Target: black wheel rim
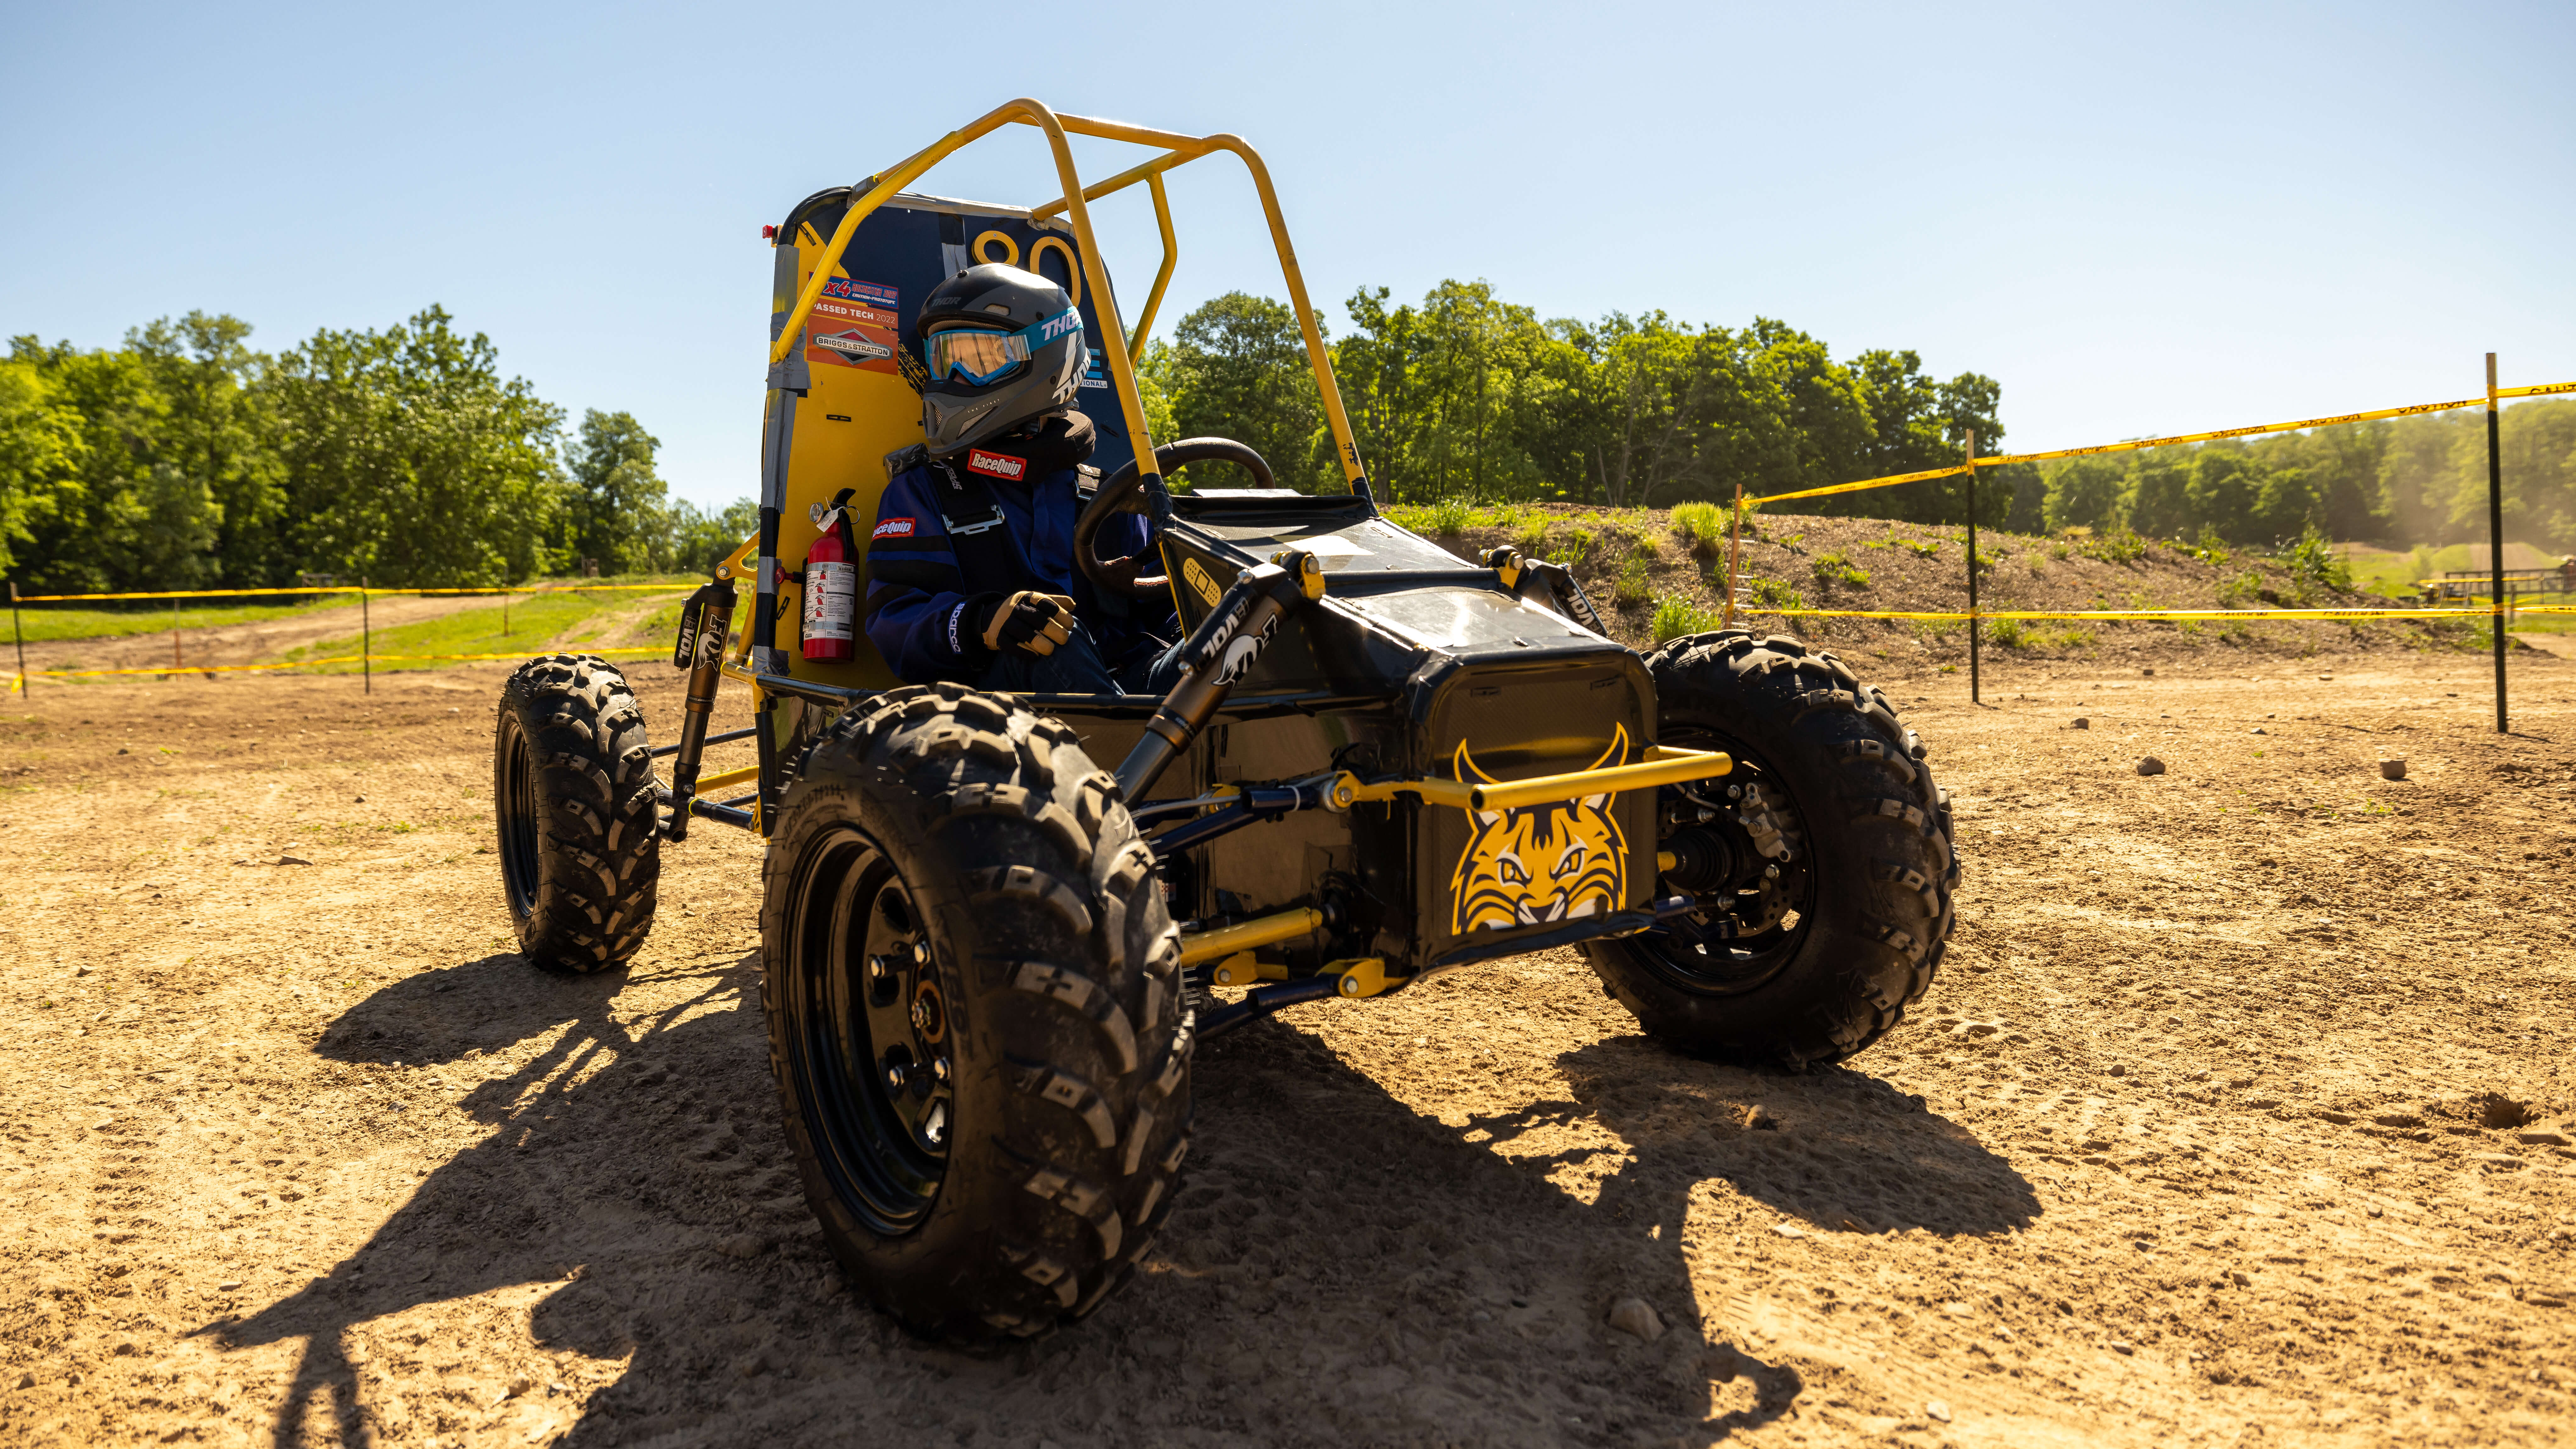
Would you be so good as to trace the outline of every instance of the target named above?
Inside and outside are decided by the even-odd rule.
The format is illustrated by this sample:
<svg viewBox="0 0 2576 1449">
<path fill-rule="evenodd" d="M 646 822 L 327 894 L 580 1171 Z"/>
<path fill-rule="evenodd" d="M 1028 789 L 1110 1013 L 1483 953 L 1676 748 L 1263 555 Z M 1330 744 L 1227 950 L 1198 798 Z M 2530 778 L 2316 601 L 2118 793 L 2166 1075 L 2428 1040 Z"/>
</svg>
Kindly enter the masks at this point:
<svg viewBox="0 0 2576 1449">
<path fill-rule="evenodd" d="M 539 884 L 539 805 L 533 753 L 516 717 L 504 716 L 498 773 L 498 840 L 506 889 L 514 916 L 524 918 L 533 911 Z"/>
<path fill-rule="evenodd" d="M 1812 835 L 1796 800 L 1779 775 L 1739 741 L 1713 730 L 1673 725 L 1660 732 L 1663 743 L 1685 748 L 1726 751 L 1737 767 L 1716 784 L 1664 788 L 1658 798 L 1659 848 L 1683 830 L 1697 831 L 1737 864 L 1718 883 L 1659 881 L 1657 894 L 1692 893 L 1702 909 L 1630 940 L 1634 952 L 1655 975 L 1681 989 L 1704 995 L 1734 995 L 1761 987 L 1794 959 L 1814 925 L 1816 877 Z M 1742 820 L 1745 790 L 1758 790 L 1791 853 L 1786 861 L 1763 855 Z M 1718 819 L 1702 822 L 1694 817 L 1714 807 Z M 1676 811 L 1692 818 L 1686 826 L 1674 822 Z"/>
<path fill-rule="evenodd" d="M 821 1172 L 835 1196 L 869 1231 L 894 1237 L 919 1226 L 934 1202 L 945 1169 L 954 1122 L 948 1002 L 930 945 L 906 887 L 883 853 L 856 831 L 843 826 L 810 843 L 795 875 L 786 917 L 784 981 L 788 1065 Z"/>
</svg>

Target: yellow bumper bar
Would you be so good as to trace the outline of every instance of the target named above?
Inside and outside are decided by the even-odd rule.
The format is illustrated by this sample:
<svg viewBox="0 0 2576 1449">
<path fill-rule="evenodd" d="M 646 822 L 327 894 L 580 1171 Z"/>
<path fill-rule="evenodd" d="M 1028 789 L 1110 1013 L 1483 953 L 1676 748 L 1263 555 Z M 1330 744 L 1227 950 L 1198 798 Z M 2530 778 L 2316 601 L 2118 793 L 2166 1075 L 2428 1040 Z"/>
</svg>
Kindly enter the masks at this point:
<svg viewBox="0 0 2576 1449">
<path fill-rule="evenodd" d="M 1727 753 L 1660 747 L 1650 748 L 1646 759 L 1639 763 L 1497 783 L 1421 779 L 1363 782 L 1345 772 L 1333 786 L 1335 803 L 1344 807 L 1358 802 L 1384 802 L 1409 792 L 1430 803 L 1480 811 L 1499 810 L 1706 779 L 1730 773 L 1733 763 Z"/>
</svg>

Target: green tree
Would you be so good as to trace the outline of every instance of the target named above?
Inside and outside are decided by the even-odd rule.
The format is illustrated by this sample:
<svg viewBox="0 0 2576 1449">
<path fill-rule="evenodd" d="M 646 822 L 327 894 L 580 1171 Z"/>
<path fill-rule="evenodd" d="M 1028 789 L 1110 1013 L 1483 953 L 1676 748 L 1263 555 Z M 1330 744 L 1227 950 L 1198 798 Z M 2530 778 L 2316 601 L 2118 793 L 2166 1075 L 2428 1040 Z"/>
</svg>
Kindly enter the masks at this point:
<svg viewBox="0 0 2576 1449">
<path fill-rule="evenodd" d="M 15 546 L 37 542 L 36 526 L 55 521 L 67 503 L 76 502 L 86 446 L 80 414 L 60 400 L 40 365 L 23 354 L 34 351 L 31 339 L 19 339 L 19 354 L 0 364 L 0 571 L 17 578 L 24 554 Z"/>
<path fill-rule="evenodd" d="M 587 409 L 576 440 L 565 452 L 569 554 L 572 560 L 597 559 L 604 573 L 648 572 L 668 565 L 673 553 L 673 522 L 665 506 L 667 487 L 654 469 L 659 444 L 629 412 L 606 413 Z"/>
<path fill-rule="evenodd" d="M 1323 433 L 1321 405 L 1293 310 L 1272 300 L 1234 291 L 1209 301 L 1182 318 L 1170 343 L 1150 345 L 1147 367 L 1157 387 L 1170 401 L 1175 438 L 1209 436 L 1229 438 L 1250 446 L 1270 464 L 1278 485 L 1313 492 L 1329 459 L 1329 445 L 1317 445 Z"/>
<path fill-rule="evenodd" d="M 171 506 L 160 498 L 178 497 L 178 516 L 203 515 L 202 527 L 211 529 L 205 581 L 256 587 L 283 582 L 292 571 L 280 529 L 286 514 L 284 470 L 273 444 L 274 427 L 258 386 L 268 360 L 245 345 L 252 326 L 235 317 L 192 311 L 175 324 L 164 318 L 128 333 L 125 348 L 137 360 L 167 408 L 155 442 L 156 499 L 136 501 L 139 511 L 156 515 Z"/>
<path fill-rule="evenodd" d="M 460 336 L 445 311 L 434 305 L 406 322 L 381 331 L 323 331 L 277 359 L 269 383 L 296 525 L 298 555 L 317 567 L 400 585 L 483 584 L 522 580 L 555 566 L 565 491 L 554 452 L 563 412 L 539 399 L 525 380 L 500 377 L 496 349 L 484 335 Z"/>
<path fill-rule="evenodd" d="M 2058 461 L 2048 466 L 2042 510 L 2044 526 L 2049 532 L 2061 532 L 2072 527 L 2107 529 L 2116 525 L 2120 517 L 2126 483 L 2126 470 L 2118 463 L 2097 456 Z"/>
<path fill-rule="evenodd" d="M 682 499 L 670 509 L 669 568 L 685 572 L 705 573 L 724 560 L 752 536 L 758 527 L 757 504 L 753 499 L 738 499 L 713 515 Z"/>
</svg>

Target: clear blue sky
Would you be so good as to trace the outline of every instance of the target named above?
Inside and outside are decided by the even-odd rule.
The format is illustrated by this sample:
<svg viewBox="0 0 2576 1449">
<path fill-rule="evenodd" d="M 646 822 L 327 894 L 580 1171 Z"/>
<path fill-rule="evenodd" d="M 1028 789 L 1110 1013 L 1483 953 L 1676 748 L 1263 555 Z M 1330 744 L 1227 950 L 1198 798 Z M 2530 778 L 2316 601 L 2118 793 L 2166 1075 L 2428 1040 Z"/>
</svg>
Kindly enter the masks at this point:
<svg viewBox="0 0 2576 1449">
<path fill-rule="evenodd" d="M 1783 318 L 1849 356 L 1870 346 L 1914 347 L 1937 375 L 1973 369 L 2001 378 L 2010 445 L 2029 449 L 2469 395 L 2486 350 L 2501 352 L 2507 382 L 2576 380 L 2576 6 L 2053 6 L 1349 5 L 762 7 L 52 5 L 0 9 L 0 332 L 110 345 L 131 325 L 195 308 L 239 314 L 273 350 L 324 327 L 377 327 L 439 302 L 558 404 L 634 411 L 664 442 L 663 470 L 679 494 L 711 505 L 752 491 L 769 261 L 757 229 L 811 190 L 860 178 L 1013 95 L 1184 131 L 1234 130 L 1271 164 L 1315 297 L 1332 318 L 1363 283 L 1415 298 L 1445 277 L 1482 278 L 1548 317 L 1658 308 L 1692 322 Z M 1169 317 L 1217 292 L 1280 290 L 1242 173 L 1206 160 L 1174 187 L 1184 250 Z M 932 173 L 929 190 L 1024 203 L 1052 195 L 1036 135 L 1022 131 Z M 1125 297 L 1140 302 L 1156 253 L 1142 191 L 1102 215 Z M 1085 169 L 1125 164 L 1097 146 Z"/>
</svg>

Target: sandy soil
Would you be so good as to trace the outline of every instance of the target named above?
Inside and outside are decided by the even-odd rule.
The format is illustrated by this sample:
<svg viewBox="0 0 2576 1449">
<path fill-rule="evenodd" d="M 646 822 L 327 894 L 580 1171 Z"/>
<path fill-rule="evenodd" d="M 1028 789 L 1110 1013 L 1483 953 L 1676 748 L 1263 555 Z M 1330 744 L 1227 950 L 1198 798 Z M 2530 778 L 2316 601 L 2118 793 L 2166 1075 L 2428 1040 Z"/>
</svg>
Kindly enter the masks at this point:
<svg viewBox="0 0 2576 1449">
<path fill-rule="evenodd" d="M 0 727 L 0 1018 L 11 1070 L 0 1078 L 0 1442 L 469 1444 L 2137 1444 L 2565 1443 L 2576 1431 L 2576 1153 L 2565 1026 L 2576 997 L 2576 662 L 2523 656 L 2514 736 L 2494 736 L 2480 660 L 2400 651 L 2323 666 L 2001 666 L 1973 708 L 1958 677 L 1924 670 L 1895 682 L 1957 797 L 1967 872 L 1961 934 L 1919 1018 L 1844 1069 L 1787 1079 L 1678 1059 L 1640 1036 L 1569 953 L 1513 961 L 1380 1002 L 1312 1004 L 1208 1047 L 1190 1179 L 1148 1271 L 1085 1325 L 989 1360 L 918 1347 L 848 1299 L 808 1227 L 780 1142 L 756 1004 L 754 842 L 711 827 L 667 857 L 663 921 L 631 973 L 602 981 L 542 977 L 511 956 L 488 840 L 491 669 L 378 679 L 196 679 L 41 689 Z M 633 670 L 665 738 L 678 694 L 667 668 Z M 1606 1321 L 1634 1297 L 1664 1325 L 1649 1342 Z"/>
</svg>

